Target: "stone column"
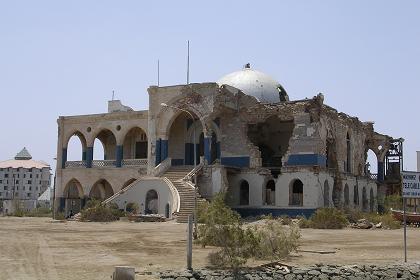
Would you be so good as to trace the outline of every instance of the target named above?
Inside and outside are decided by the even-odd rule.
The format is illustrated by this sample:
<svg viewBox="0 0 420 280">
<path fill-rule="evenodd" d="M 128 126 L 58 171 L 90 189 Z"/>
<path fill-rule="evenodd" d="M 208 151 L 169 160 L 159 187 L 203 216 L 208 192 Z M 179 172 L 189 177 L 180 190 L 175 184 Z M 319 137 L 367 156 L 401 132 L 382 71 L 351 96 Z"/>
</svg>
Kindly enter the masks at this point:
<svg viewBox="0 0 420 280">
<path fill-rule="evenodd" d="M 384 180 L 385 173 L 384 166 L 384 162 L 382 161 L 378 161 L 378 172 L 377 177 L 378 175 L 378 180 L 379 182 L 383 182 Z"/>
<path fill-rule="evenodd" d="M 160 138 L 156 140 L 155 153 L 156 158 L 155 161 L 155 166 L 159 165 L 161 162 L 161 140 Z"/>
<path fill-rule="evenodd" d="M 86 154 L 86 166 L 87 168 L 91 168 L 92 167 L 93 155 L 93 147 L 87 147 Z"/>
<path fill-rule="evenodd" d="M 120 168 L 121 167 L 122 167 L 123 151 L 123 145 L 117 145 L 116 148 L 116 164 L 115 162 L 116 167 Z"/>
<path fill-rule="evenodd" d="M 65 167 L 65 164 L 67 160 L 67 148 L 62 148 L 62 169 L 66 168 Z"/>
</svg>

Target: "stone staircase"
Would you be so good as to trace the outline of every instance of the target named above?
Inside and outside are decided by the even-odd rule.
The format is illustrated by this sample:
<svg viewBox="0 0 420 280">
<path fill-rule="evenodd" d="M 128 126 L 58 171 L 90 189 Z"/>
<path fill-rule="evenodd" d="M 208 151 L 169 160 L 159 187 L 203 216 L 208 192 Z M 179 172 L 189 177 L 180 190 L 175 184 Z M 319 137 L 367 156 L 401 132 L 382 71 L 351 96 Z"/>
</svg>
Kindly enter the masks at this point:
<svg viewBox="0 0 420 280">
<path fill-rule="evenodd" d="M 196 200 L 195 202 L 195 197 L 197 194 L 197 205 L 202 199 L 197 192 L 192 188 L 185 184 L 182 179 L 189 173 L 193 170 L 193 166 L 171 166 L 161 177 L 165 177 L 170 180 L 177 190 L 180 196 L 180 209 L 177 216 L 177 222 L 182 223 L 187 223 L 189 215 L 194 213 L 195 206 Z"/>
</svg>

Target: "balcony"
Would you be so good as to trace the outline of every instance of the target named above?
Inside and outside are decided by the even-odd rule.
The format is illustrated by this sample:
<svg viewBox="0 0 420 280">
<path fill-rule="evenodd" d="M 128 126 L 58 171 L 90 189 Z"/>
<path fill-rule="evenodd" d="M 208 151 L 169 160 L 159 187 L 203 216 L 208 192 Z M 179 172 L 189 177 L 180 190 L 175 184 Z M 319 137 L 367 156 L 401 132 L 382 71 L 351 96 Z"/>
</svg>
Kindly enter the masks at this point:
<svg viewBox="0 0 420 280">
<path fill-rule="evenodd" d="M 143 159 L 123 159 L 122 162 L 122 167 L 129 166 L 143 167 L 147 167 L 148 163 L 147 157 Z"/>
<path fill-rule="evenodd" d="M 147 158 L 143 158 L 145 159 L 123 159 L 121 163 L 122 167 L 130 167 L 147 168 L 148 162 Z M 101 168 L 112 167 L 116 167 L 116 160 L 93 160 L 92 163 L 92 168 Z M 87 166 L 87 161 L 66 161 L 65 166 L 65 168 L 86 168 Z"/>
</svg>

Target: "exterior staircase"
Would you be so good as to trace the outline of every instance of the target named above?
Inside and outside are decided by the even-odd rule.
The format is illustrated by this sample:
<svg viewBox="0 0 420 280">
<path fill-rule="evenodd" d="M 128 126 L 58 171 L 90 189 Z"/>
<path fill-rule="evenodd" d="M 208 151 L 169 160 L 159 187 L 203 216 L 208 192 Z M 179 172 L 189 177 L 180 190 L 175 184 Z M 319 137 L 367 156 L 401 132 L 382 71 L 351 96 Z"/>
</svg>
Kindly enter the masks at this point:
<svg viewBox="0 0 420 280">
<path fill-rule="evenodd" d="M 165 177 L 170 180 L 177 190 L 180 196 L 180 208 L 177 217 L 177 222 L 182 223 L 186 223 L 188 220 L 188 216 L 194 213 L 195 207 L 195 203 L 197 202 L 197 206 L 202 199 L 196 191 L 195 189 L 187 185 L 183 180 L 184 177 L 193 170 L 193 166 L 171 166 L 161 177 Z M 195 199 L 197 195 L 197 201 Z"/>
</svg>

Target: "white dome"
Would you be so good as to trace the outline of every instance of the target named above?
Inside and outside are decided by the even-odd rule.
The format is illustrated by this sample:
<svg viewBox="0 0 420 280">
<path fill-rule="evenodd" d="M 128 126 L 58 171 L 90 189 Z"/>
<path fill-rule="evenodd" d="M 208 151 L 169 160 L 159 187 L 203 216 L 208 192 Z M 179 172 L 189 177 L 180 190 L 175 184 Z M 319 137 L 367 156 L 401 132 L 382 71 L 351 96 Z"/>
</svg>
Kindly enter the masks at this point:
<svg viewBox="0 0 420 280">
<path fill-rule="evenodd" d="M 287 94 L 281 85 L 275 80 L 266 74 L 250 68 L 248 63 L 242 70 L 231 73 L 226 75 L 219 80 L 217 82 L 220 86 L 224 84 L 234 87 L 241 90 L 245 94 L 255 97 L 259 102 L 268 103 L 275 103 L 280 102 L 280 92 L 282 92 L 287 98 Z"/>
</svg>

